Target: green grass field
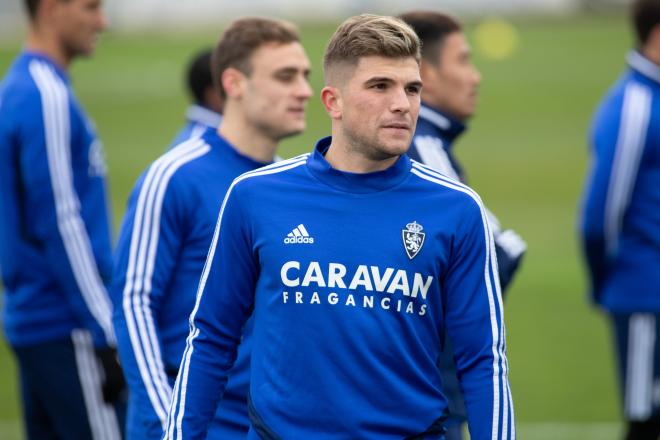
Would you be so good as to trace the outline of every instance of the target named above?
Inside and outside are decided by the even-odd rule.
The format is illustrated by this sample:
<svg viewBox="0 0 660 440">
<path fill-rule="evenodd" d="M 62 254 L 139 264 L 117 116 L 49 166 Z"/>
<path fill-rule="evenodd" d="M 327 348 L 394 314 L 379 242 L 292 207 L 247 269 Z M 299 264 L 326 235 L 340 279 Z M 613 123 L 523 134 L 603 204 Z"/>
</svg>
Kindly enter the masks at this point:
<svg viewBox="0 0 660 440">
<path fill-rule="evenodd" d="M 467 169 L 470 182 L 505 226 L 514 228 L 528 241 L 529 249 L 521 271 L 508 295 L 506 309 L 509 361 L 519 438 L 533 440 L 612 440 L 618 437 L 620 420 L 609 331 L 603 316 L 588 305 L 585 294 L 585 282 L 576 239 L 576 213 L 586 166 L 586 131 L 596 102 L 624 68 L 624 55 L 632 43 L 624 16 L 607 15 L 566 18 L 521 18 L 511 21 L 520 33 L 520 45 L 511 58 L 494 62 L 475 52 L 475 61 L 483 75 L 479 112 L 472 122 L 470 131 L 457 144 L 458 154 Z M 107 152 L 116 227 L 123 215 L 126 198 L 137 176 L 163 150 L 182 123 L 186 98 L 182 89 L 181 68 L 190 53 L 215 41 L 221 28 L 189 33 L 167 33 L 146 35 L 105 33 L 94 60 L 73 65 L 74 86 L 80 99 L 96 121 Z M 280 152 L 284 158 L 311 149 L 316 139 L 329 133 L 329 119 L 324 115 L 318 97 L 322 82 L 320 62 L 324 45 L 335 26 L 312 24 L 303 27 L 303 38 L 314 67 L 312 79 L 316 95 L 310 105 L 307 133 L 285 142 Z M 6 347 L 0 344 L 0 439 L 20 439 L 19 408 L 14 363 Z M 3 74 L 20 47 L 20 40 L 0 42 L 0 70 Z"/>
</svg>

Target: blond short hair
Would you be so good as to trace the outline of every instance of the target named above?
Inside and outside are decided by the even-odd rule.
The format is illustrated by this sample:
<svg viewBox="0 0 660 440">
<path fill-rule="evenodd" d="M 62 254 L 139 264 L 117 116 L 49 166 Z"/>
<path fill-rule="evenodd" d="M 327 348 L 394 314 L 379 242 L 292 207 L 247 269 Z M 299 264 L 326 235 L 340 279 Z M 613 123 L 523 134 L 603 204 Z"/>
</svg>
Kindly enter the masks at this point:
<svg viewBox="0 0 660 440">
<path fill-rule="evenodd" d="M 331 38 L 324 55 L 323 64 L 324 72 L 327 80 L 331 70 L 337 65 L 357 65 L 360 58 L 370 56 L 379 56 L 389 58 L 400 58 L 413 57 L 419 65 L 421 57 L 421 44 L 419 38 L 411 27 L 399 18 L 369 14 L 362 14 L 350 18 L 341 23 Z"/>
</svg>

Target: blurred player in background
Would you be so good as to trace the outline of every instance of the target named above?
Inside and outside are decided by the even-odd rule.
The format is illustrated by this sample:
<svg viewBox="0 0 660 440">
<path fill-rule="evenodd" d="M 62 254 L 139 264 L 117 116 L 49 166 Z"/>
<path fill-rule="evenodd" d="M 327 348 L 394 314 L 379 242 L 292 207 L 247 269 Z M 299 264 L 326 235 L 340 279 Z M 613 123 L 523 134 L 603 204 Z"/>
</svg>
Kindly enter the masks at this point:
<svg viewBox="0 0 660 440">
<path fill-rule="evenodd" d="M 466 182 L 465 173 L 455 157 L 452 149 L 454 141 L 466 130 L 466 122 L 475 112 L 481 75 L 472 63 L 470 47 L 463 32 L 461 24 L 454 18 L 439 12 L 423 11 L 413 11 L 401 15 L 402 19 L 413 27 L 422 42 L 422 57 L 420 73 L 423 82 L 422 101 L 415 134 L 408 154 L 413 158 L 461 182 Z M 526 249 L 524 241 L 511 230 L 502 230 L 497 219 L 487 211 L 494 236 L 498 263 L 498 269 L 502 290 L 506 289 L 518 267 Z M 448 341 L 439 364 L 443 377 L 443 386 L 449 400 L 449 416 L 447 440 L 460 440 L 462 436 L 462 425 L 466 420 L 465 408 L 452 357 L 451 341 Z"/>
<path fill-rule="evenodd" d="M 660 0 L 636 0 L 632 7 L 632 18 L 638 47 L 627 55 L 629 68 L 607 93 L 597 110 L 592 124 L 590 136 L 591 169 L 586 188 L 581 221 L 582 243 L 590 276 L 592 301 L 609 314 L 614 331 L 620 373 L 624 415 L 628 424 L 626 440 L 660 439 L 660 173 Z"/>
<path fill-rule="evenodd" d="M 197 289 L 211 241 L 221 202 L 232 180 L 239 175 L 272 162 L 279 140 L 304 131 L 306 105 L 312 93 L 308 80 L 310 63 L 300 42 L 297 28 L 286 22 L 267 19 L 248 18 L 234 21 L 223 34 L 212 55 L 213 78 L 224 105 L 224 117 L 219 127 L 209 128 L 198 138 L 193 138 L 173 148 L 154 162 L 138 181 L 130 198 L 117 247 L 115 281 L 112 295 L 115 308 L 114 321 L 118 337 L 119 349 L 130 391 L 127 433 L 130 439 L 160 439 L 163 434 L 171 396 L 189 331 L 189 316 L 194 307 Z M 210 439 L 245 439 L 249 425 L 247 402 L 252 327 L 249 323 L 237 337 L 236 342 L 242 337 L 237 361 L 229 376 L 229 384 L 208 434 Z"/>
<path fill-rule="evenodd" d="M 186 109 L 186 124 L 175 137 L 171 147 L 191 138 L 198 138 L 209 128 L 218 128 L 222 119 L 222 99 L 217 89 L 214 85 L 211 69 L 212 49 L 204 49 L 195 55 L 190 61 L 186 70 L 186 84 L 188 91 L 194 102 Z"/>
<path fill-rule="evenodd" d="M 201 439 L 224 389 L 244 323 L 252 313 L 254 325 L 249 409 L 251 424 L 248 439 L 370 439 L 443 439 L 447 404 L 436 364 L 446 332 L 452 336 L 473 440 L 515 439 L 512 399 L 509 392 L 502 309 L 489 225 L 478 196 L 465 186 L 409 159 L 406 153 L 410 145 L 420 105 L 420 42 L 412 29 L 397 18 L 363 15 L 347 19 L 333 34 L 324 57 L 325 82 L 321 97 L 332 122 L 332 136 L 319 141 L 313 152 L 242 175 L 233 182 L 222 205 L 191 321 L 191 328 L 168 419 L 167 439 Z"/>
<path fill-rule="evenodd" d="M 111 318 L 111 303 L 106 290 L 112 271 L 110 216 L 106 191 L 106 166 L 101 144 L 89 119 L 73 94 L 68 71 L 73 59 L 93 54 L 98 33 L 105 28 L 105 20 L 99 0 L 26 0 L 29 28 L 25 48 L 13 63 L 0 86 L 0 261 L 6 297 L 4 316 L 5 332 L 18 361 L 25 423 L 28 439 L 121 439 L 123 412 L 117 410 L 125 397 L 123 378 L 114 347 L 115 339 Z"/>
</svg>

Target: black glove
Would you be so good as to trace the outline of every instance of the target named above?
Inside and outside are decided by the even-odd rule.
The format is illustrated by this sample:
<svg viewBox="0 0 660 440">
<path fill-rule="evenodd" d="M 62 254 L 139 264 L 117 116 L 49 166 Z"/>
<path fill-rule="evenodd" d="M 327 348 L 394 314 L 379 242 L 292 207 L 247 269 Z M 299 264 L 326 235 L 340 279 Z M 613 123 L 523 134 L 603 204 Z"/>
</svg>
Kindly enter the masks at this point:
<svg viewBox="0 0 660 440">
<path fill-rule="evenodd" d="M 116 349 L 111 347 L 97 348 L 95 352 L 103 368 L 102 387 L 103 397 L 105 402 L 110 403 L 116 402 L 124 391 L 126 387 L 124 376 L 117 355 Z"/>
</svg>

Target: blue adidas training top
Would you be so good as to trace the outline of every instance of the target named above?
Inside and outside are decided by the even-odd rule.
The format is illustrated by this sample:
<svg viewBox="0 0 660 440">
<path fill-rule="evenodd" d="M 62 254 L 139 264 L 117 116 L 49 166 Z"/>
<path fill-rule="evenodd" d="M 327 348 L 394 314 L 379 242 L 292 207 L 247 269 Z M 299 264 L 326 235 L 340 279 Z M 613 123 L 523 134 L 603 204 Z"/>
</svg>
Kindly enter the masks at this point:
<svg viewBox="0 0 660 440">
<path fill-rule="evenodd" d="M 590 274 L 592 299 L 607 310 L 615 312 L 660 312 L 660 189 L 660 67 L 637 52 L 631 52 L 628 56 L 629 68 L 607 94 L 596 111 L 591 130 L 591 171 L 585 191 L 581 222 L 582 243 Z"/>
<path fill-rule="evenodd" d="M 195 295 L 213 233 L 221 201 L 233 179 L 242 173 L 265 165 L 241 154 L 220 137 L 214 128 L 208 130 L 199 138 L 194 138 L 171 149 L 152 164 L 138 180 L 129 200 L 116 251 L 116 267 L 112 295 L 119 352 L 130 391 L 127 431 L 129 438 L 158 439 L 162 437 L 173 385 L 181 360 L 188 331 L 188 318 L 194 306 Z M 231 373 L 226 399 L 222 402 L 210 433 L 210 439 L 244 439 L 248 428 L 247 407 L 247 393 L 249 370 L 250 327 L 245 332 L 237 363 Z"/>
<path fill-rule="evenodd" d="M 111 315 L 111 304 L 106 289 L 112 273 L 111 232 L 106 191 L 106 167 L 101 144 L 97 139 L 94 128 L 72 92 L 67 73 L 46 56 L 26 51 L 17 57 L 0 86 L 0 264 L 6 297 L 4 313 L 5 333 L 12 346 L 24 346 L 69 338 L 73 328 L 85 328 L 91 332 L 95 345 L 99 347 L 114 343 Z"/>
<path fill-rule="evenodd" d="M 480 199 L 469 188 L 403 156 L 388 170 L 363 175 L 333 170 L 323 156 L 331 141 L 327 138 L 320 141 L 312 154 L 305 155 L 245 174 L 235 180 L 223 203 L 191 319 L 191 326 L 168 420 L 167 439 L 201 439 L 225 387 L 227 373 L 233 364 L 243 325 L 252 312 L 254 321 L 249 410 L 251 423 L 248 439 L 399 439 L 425 433 L 424 439 L 438 439 L 447 405 L 436 365 L 445 332 L 450 335 L 468 411 L 470 432 L 474 440 L 508 439 L 514 437 L 513 410 L 509 389 L 502 309 L 492 237 Z"/>
</svg>

